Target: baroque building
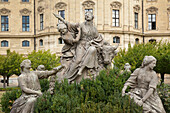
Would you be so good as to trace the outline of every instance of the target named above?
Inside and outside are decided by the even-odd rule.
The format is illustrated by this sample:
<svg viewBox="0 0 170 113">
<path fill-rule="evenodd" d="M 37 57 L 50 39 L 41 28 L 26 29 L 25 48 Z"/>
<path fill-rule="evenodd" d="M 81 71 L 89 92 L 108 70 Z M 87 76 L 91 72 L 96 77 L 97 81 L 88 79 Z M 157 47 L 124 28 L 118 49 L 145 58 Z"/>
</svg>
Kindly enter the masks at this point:
<svg viewBox="0 0 170 113">
<path fill-rule="evenodd" d="M 54 17 L 53 13 L 59 14 L 67 21 L 73 23 L 80 23 L 84 22 L 84 15 L 86 11 L 91 11 L 94 15 L 94 24 L 98 30 L 109 43 L 114 46 L 118 43 L 120 48 L 127 48 L 129 43 L 133 46 L 135 44 L 142 43 L 146 43 L 149 41 L 157 41 L 157 42 L 161 40 L 168 41 L 170 40 L 170 0 L 0 0 L 0 22 L 1 20 L 0 29 L 0 54 L 6 54 L 6 49 L 14 50 L 22 54 L 26 54 L 34 50 L 46 50 L 50 49 L 52 53 L 61 54 L 61 49 L 64 45 L 56 26 L 59 21 Z"/>
</svg>

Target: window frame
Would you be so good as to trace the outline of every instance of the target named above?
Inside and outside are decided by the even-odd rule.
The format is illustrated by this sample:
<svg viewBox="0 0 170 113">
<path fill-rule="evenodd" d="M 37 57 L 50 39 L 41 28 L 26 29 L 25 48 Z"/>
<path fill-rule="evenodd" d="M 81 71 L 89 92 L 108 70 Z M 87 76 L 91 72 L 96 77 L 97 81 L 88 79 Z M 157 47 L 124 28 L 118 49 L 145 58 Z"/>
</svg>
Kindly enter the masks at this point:
<svg viewBox="0 0 170 113">
<path fill-rule="evenodd" d="M 8 41 L 6 40 L 2 40 L 1 43 L 1 47 L 7 47 L 9 46 Z M 4 44 L 5 45 L 2 44 L 3 42 Z M 4 46 L 2 46 L 2 45 L 3 45 Z"/>
<path fill-rule="evenodd" d="M 39 46 L 43 46 L 43 40 L 41 38 L 39 41 Z"/>
<path fill-rule="evenodd" d="M 112 9 L 112 26 L 115 27 L 120 27 L 120 10 L 118 9 Z M 118 13 L 118 18 L 117 16 Z M 118 23 L 117 21 L 118 19 Z M 113 14 L 113 12 L 114 12 L 114 13 Z"/>
<path fill-rule="evenodd" d="M 7 15 L 1 15 L 1 31 L 5 32 L 8 31 L 9 31 L 9 16 Z M 5 22 L 2 22 L 2 18 L 4 17 L 8 17 L 3 20 Z M 4 31 L 3 28 L 3 24 L 4 26 Z"/>
<path fill-rule="evenodd" d="M 24 15 L 22 16 L 22 32 L 29 32 L 30 30 L 30 16 L 28 15 Z M 29 19 L 26 18 L 27 16 L 28 18 Z M 25 20 L 25 24 L 24 21 L 23 20 Z M 25 16 L 25 19 L 23 19 L 24 18 Z M 27 22 L 28 19 L 28 23 Z M 28 26 L 26 25 L 28 24 Z M 25 27 L 25 31 L 24 29 Z M 25 26 L 24 27 L 24 25 L 25 25 Z"/>
<path fill-rule="evenodd" d="M 156 14 L 148 14 L 148 30 L 156 30 Z M 153 21 L 153 15 L 155 16 L 155 21 Z M 153 27 L 153 23 L 155 23 L 155 26 Z M 149 19 L 149 15 L 151 18 Z M 155 27 L 155 28 L 154 28 Z"/>
<path fill-rule="evenodd" d="M 139 44 L 139 38 L 136 38 L 135 40 L 135 44 Z"/>
<path fill-rule="evenodd" d="M 22 41 L 22 47 L 30 47 L 30 41 L 26 40 Z M 25 43 L 25 44 L 24 45 L 24 43 Z"/>
<path fill-rule="evenodd" d="M 135 25 L 134 23 L 135 29 L 138 29 L 138 18 L 139 20 L 138 13 L 136 11 L 134 14 L 134 21 Z"/>
<path fill-rule="evenodd" d="M 44 14 L 40 14 L 40 30 L 43 30 L 44 28 Z"/>
<path fill-rule="evenodd" d="M 113 39 L 113 43 L 120 43 L 120 37 L 118 36 L 114 36 Z"/>
</svg>

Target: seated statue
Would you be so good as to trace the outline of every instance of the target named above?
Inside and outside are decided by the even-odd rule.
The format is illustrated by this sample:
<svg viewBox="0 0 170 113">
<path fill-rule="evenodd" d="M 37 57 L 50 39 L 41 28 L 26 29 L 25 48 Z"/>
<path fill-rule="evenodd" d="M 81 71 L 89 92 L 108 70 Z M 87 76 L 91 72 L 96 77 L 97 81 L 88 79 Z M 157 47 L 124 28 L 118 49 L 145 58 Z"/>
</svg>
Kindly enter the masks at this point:
<svg viewBox="0 0 170 113">
<path fill-rule="evenodd" d="M 62 66 L 57 66 L 59 67 L 55 68 L 51 71 L 30 71 L 31 65 L 31 61 L 28 59 L 25 60 L 21 62 L 23 63 L 20 64 L 21 70 L 21 74 L 18 79 L 18 82 L 20 87 L 22 91 L 22 95 L 14 102 L 10 113 L 33 113 L 34 111 L 34 104 L 38 97 L 42 95 L 41 89 L 39 81 L 39 78 L 47 78 L 52 75 L 57 73 L 61 68 L 62 70 Z"/>
<path fill-rule="evenodd" d="M 146 113 L 166 113 L 164 109 L 163 105 L 157 93 L 156 89 L 158 82 L 158 78 L 155 71 L 153 69 L 156 65 L 156 59 L 152 56 L 145 56 L 143 60 L 142 66 L 141 67 L 136 69 L 131 75 L 129 79 L 128 79 L 124 85 L 123 90 L 122 88 L 122 93 L 123 97 L 126 93 L 125 92 L 128 86 L 131 88 L 130 92 L 126 94 L 129 95 L 131 95 L 129 96 L 135 100 L 133 101 L 139 105 L 139 106 L 143 106 L 143 112 Z"/>
</svg>

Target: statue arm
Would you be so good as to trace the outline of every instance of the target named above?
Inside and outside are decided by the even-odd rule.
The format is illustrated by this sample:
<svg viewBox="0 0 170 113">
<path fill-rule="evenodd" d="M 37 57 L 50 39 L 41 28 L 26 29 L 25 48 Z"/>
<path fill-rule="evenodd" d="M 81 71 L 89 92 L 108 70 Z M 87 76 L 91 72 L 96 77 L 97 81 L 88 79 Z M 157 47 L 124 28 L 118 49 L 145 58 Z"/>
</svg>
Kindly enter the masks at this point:
<svg viewBox="0 0 170 113">
<path fill-rule="evenodd" d="M 52 14 L 61 21 L 66 25 L 67 25 L 67 23 L 61 16 L 54 13 Z"/>
<path fill-rule="evenodd" d="M 37 71 L 35 72 L 37 75 L 39 79 L 48 78 L 50 76 L 54 75 L 55 74 L 63 68 L 63 66 L 59 66 L 55 68 L 54 67 L 52 71 Z"/>
<path fill-rule="evenodd" d="M 39 91 L 36 91 L 26 87 L 26 85 L 25 81 L 23 77 L 19 77 L 18 79 L 19 85 L 22 91 L 26 93 L 27 94 L 31 94 L 40 95 L 43 94 Z"/>
<path fill-rule="evenodd" d="M 80 40 L 81 34 L 81 28 L 79 26 L 78 31 L 79 31 L 77 35 L 76 39 L 73 40 L 74 43 L 78 42 Z"/>
<path fill-rule="evenodd" d="M 153 88 L 149 88 L 148 92 L 146 94 L 142 99 L 143 103 L 144 102 L 153 94 L 154 90 Z"/>
</svg>

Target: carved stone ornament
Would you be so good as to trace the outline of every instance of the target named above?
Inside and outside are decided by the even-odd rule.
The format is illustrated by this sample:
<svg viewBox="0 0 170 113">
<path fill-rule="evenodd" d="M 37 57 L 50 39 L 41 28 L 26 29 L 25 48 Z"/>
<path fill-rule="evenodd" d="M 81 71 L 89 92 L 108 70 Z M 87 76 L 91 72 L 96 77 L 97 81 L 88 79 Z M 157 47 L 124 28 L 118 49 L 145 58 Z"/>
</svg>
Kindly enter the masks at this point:
<svg viewBox="0 0 170 113">
<path fill-rule="evenodd" d="M 60 2 L 56 4 L 55 7 L 57 9 L 64 9 L 67 5 L 67 4 L 63 2 Z"/>
<path fill-rule="evenodd" d="M 158 9 L 159 8 L 153 7 L 149 7 L 151 8 L 146 9 L 147 13 L 157 13 Z"/>
<path fill-rule="evenodd" d="M 168 10 L 167 11 L 170 13 L 170 7 L 166 9 Z"/>
<path fill-rule="evenodd" d="M 90 7 L 94 7 L 95 3 L 92 1 L 86 1 L 82 3 L 83 6 L 89 8 Z"/>
<path fill-rule="evenodd" d="M 139 12 L 140 8 L 140 6 L 138 5 L 136 5 L 133 7 L 134 11 L 135 12 Z"/>
<path fill-rule="evenodd" d="M 28 9 L 25 8 L 21 10 L 20 9 L 20 13 L 23 15 L 30 14 L 32 12 Z"/>
<path fill-rule="evenodd" d="M 9 9 L 3 8 L 1 10 L 0 8 L 0 13 L 3 14 L 7 14 L 11 12 Z"/>
<path fill-rule="evenodd" d="M 120 9 L 122 5 L 120 2 L 114 1 L 116 2 L 113 2 L 110 4 L 112 8 L 115 8 Z"/>
<path fill-rule="evenodd" d="M 38 12 L 41 12 L 45 9 L 41 6 L 39 6 L 37 9 Z"/>
</svg>

